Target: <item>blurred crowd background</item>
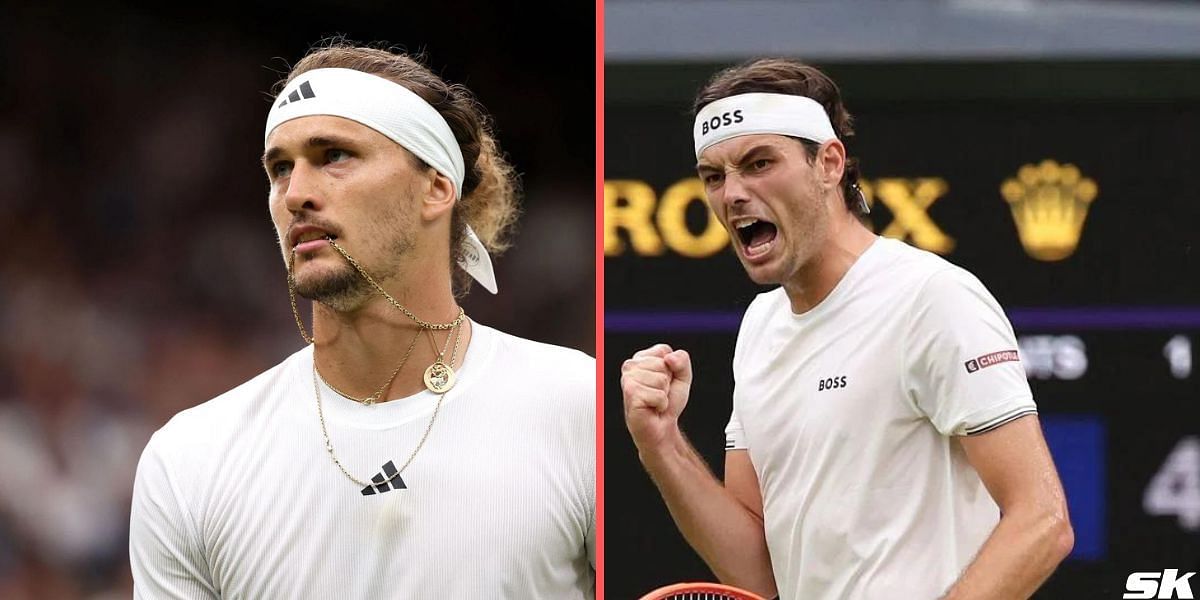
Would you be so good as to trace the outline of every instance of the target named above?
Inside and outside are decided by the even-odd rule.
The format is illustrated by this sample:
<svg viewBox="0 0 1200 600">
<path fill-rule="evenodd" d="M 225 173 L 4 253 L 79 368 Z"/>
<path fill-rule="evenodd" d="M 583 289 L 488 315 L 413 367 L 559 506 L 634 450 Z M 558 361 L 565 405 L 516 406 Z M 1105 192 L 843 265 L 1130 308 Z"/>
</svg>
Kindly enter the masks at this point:
<svg viewBox="0 0 1200 600">
<path fill-rule="evenodd" d="M 524 209 L 514 248 L 496 262 L 501 294 L 492 296 L 476 286 L 465 302 L 467 313 L 477 321 L 535 340 L 570 346 L 594 355 L 594 9 L 589 5 L 545 7 L 538 16 L 556 26 L 533 29 L 534 15 L 514 2 L 435 8 L 404 3 L 359 2 L 346 6 L 300 0 L 286 3 L 248 3 L 229 10 L 146 7 L 104 2 L 70 7 L 4 4 L 0 21 L 0 237 L 6 244 L 0 255 L 0 599 L 130 598 L 132 591 L 127 555 L 128 506 L 136 462 L 149 435 L 180 410 L 207 400 L 273 365 L 303 345 L 290 314 L 281 259 L 267 210 L 267 185 L 259 160 L 271 86 L 318 40 L 338 33 L 360 42 L 382 41 L 425 54 L 435 73 L 471 88 L 493 116 L 501 145 L 524 176 Z"/>
</svg>

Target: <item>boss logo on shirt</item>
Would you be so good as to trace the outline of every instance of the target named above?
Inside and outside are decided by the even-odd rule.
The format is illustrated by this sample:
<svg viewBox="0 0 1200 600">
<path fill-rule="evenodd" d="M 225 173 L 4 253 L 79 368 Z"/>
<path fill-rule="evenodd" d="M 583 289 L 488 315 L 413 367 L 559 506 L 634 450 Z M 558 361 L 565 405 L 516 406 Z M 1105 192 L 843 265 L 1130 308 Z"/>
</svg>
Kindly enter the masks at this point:
<svg viewBox="0 0 1200 600">
<path fill-rule="evenodd" d="M 847 376 L 839 376 L 820 380 L 819 382 L 818 391 L 822 391 L 830 389 L 843 388 L 847 386 Z"/>
<path fill-rule="evenodd" d="M 1005 362 L 1019 362 L 1018 352 L 1015 350 L 1008 350 L 987 354 L 965 362 L 965 367 L 968 373 L 973 373 L 981 369 Z"/>
</svg>

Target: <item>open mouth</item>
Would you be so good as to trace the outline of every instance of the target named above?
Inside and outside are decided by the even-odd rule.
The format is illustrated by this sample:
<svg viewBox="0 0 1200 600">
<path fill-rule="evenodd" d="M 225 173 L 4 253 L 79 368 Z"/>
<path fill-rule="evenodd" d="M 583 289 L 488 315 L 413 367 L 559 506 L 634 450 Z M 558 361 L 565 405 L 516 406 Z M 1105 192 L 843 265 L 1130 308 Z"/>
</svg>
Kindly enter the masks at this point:
<svg viewBox="0 0 1200 600">
<path fill-rule="evenodd" d="M 765 253 L 770 247 L 777 237 L 777 228 L 773 223 L 755 218 L 749 218 L 736 223 L 735 230 L 747 257 L 752 258 Z"/>
</svg>

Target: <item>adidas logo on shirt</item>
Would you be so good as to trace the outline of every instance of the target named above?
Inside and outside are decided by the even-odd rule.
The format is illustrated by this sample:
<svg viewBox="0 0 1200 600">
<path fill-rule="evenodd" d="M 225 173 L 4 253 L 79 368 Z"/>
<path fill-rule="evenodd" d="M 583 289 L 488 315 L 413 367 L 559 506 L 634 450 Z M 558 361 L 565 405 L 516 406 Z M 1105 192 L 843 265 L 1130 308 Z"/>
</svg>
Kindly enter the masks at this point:
<svg viewBox="0 0 1200 600">
<path fill-rule="evenodd" d="M 389 461 L 382 466 L 382 471 L 370 479 L 374 483 L 361 489 L 361 494 L 365 496 L 373 495 L 377 493 L 383 493 L 397 489 L 406 489 L 407 487 L 397 471 L 392 461 Z"/>
<path fill-rule="evenodd" d="M 303 99 L 310 99 L 316 97 L 308 81 L 305 81 L 300 84 L 297 89 L 292 91 L 283 101 L 278 104 L 278 107 L 282 107 L 290 103 L 298 102 Z"/>
</svg>

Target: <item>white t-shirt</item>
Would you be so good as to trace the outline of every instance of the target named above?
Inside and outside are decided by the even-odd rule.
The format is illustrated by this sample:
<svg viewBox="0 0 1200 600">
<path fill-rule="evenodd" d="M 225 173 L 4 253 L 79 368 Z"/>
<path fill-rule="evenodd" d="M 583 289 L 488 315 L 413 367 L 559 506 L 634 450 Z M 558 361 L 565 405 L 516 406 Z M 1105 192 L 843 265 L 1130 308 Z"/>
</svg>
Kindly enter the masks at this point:
<svg viewBox="0 0 1200 600">
<path fill-rule="evenodd" d="M 595 493 L 595 361 L 583 353 L 518 338 L 475 323 L 456 385 L 447 393 L 424 446 L 394 484 L 366 491 L 346 478 L 330 460 L 320 429 L 312 380 L 313 351 L 310 345 L 238 388 L 177 415 L 152 437 L 139 463 L 133 497 L 130 550 L 137 599 L 416 598 L 532 598 L 581 599 L 594 597 Z M 342 397 L 321 383 L 325 418 L 336 455 L 355 477 L 365 480 L 403 465 L 424 432 L 438 399 L 430 391 L 368 407 Z"/>
<path fill-rule="evenodd" d="M 764 503 L 765 534 L 781 599 L 931 599 L 940 597 L 961 575 L 999 520 L 998 508 L 953 436 L 978 434 L 1036 411 L 1011 326 L 997 302 L 974 276 L 936 256 L 891 239 L 878 238 L 859 258 L 825 300 L 804 314 L 795 315 L 782 288 L 759 295 L 747 310 L 737 340 L 734 361 L 735 387 L 733 413 L 727 432 L 727 449 L 747 449 L 759 479 Z"/>
</svg>

